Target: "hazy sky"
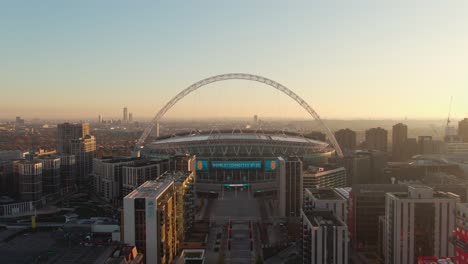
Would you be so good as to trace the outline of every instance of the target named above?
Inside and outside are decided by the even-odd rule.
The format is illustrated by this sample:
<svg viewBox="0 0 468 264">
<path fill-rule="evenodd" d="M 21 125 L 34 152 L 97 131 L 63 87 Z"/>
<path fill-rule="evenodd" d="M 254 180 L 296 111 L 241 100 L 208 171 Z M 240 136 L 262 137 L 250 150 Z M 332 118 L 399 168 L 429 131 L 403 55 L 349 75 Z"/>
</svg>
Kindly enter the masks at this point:
<svg viewBox="0 0 468 264">
<path fill-rule="evenodd" d="M 450 96 L 454 97 L 453 116 L 462 117 L 468 115 L 468 0 L 362 1 L 186 1 L 40 1 L 1 1 L 0 9 L 0 118 L 20 116 L 26 117 L 95 118 L 99 113 L 105 117 L 120 117 L 122 106 L 127 106 L 136 118 L 151 116 L 180 90 L 201 79 L 221 73 L 242 72 L 263 75 L 287 86 L 305 99 L 324 118 L 441 118 L 447 115 Z M 298 118 L 307 117 L 306 113 L 290 99 L 267 86 L 246 81 L 229 81 L 209 85 L 190 95 L 169 111 L 167 117 L 245 117 L 254 115 Z"/>
</svg>

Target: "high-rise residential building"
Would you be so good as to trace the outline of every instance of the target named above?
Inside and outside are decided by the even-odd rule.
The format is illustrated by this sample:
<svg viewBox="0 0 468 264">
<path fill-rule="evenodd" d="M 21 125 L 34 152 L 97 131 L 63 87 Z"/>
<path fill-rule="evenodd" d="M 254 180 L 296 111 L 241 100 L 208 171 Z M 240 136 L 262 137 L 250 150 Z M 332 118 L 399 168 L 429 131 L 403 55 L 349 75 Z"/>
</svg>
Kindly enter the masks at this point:
<svg viewBox="0 0 468 264">
<path fill-rule="evenodd" d="M 347 222 L 347 218 L 348 208 L 347 210 L 350 188 L 320 188 L 314 189 L 304 188 L 303 207 L 305 211 L 316 209 L 325 209 L 331 211 L 334 215 L 340 219 L 345 223 Z"/>
<path fill-rule="evenodd" d="M 87 135 L 90 135 L 90 129 L 88 123 L 75 124 L 67 123 L 58 124 L 57 129 L 57 153 L 62 154 L 71 154 L 71 140 L 83 138 Z"/>
<path fill-rule="evenodd" d="M 161 176 L 162 179 L 167 180 L 173 180 L 175 188 L 176 194 L 176 212 L 177 234 L 177 241 L 176 246 L 178 254 L 182 248 L 182 244 L 186 239 L 192 230 L 194 225 L 195 219 L 195 212 L 196 208 L 195 201 L 195 190 L 194 186 L 195 178 L 195 172 L 185 172 L 180 171 L 176 172 L 167 172 Z"/>
<path fill-rule="evenodd" d="M 60 168 L 61 184 L 62 188 L 70 188 L 76 185 L 77 168 L 76 159 L 75 155 L 68 154 L 64 154 L 60 156 Z"/>
<path fill-rule="evenodd" d="M 161 162 L 143 160 L 137 161 L 131 164 L 126 164 L 122 166 L 122 195 L 125 196 L 132 191 L 145 182 L 149 180 L 155 179 L 162 174 L 162 166 Z"/>
<path fill-rule="evenodd" d="M 372 150 L 381 150 L 379 151 L 387 152 L 388 137 L 388 131 L 382 128 L 378 127 L 377 128 L 373 128 L 366 130 L 365 135 L 365 141 L 367 149 Z"/>
<path fill-rule="evenodd" d="M 404 151 L 403 154 L 401 161 L 408 160 L 419 153 L 419 147 L 416 138 L 408 138 L 406 141 L 405 145 L 403 148 Z"/>
<path fill-rule="evenodd" d="M 329 164 L 322 166 L 318 167 L 314 166 L 308 166 L 303 172 L 303 188 L 325 188 L 346 187 L 346 171 L 344 167 Z"/>
<path fill-rule="evenodd" d="M 405 124 L 399 123 L 395 125 L 394 125 L 392 129 L 392 159 L 396 161 L 402 161 L 407 159 L 406 154 L 406 142 L 408 138 L 408 128 Z"/>
<path fill-rule="evenodd" d="M 302 249 L 302 253 L 303 259 L 302 263 L 319 264 L 325 263 L 330 264 L 347 264 L 349 259 L 348 254 L 349 243 L 348 230 L 346 225 L 341 219 L 337 217 L 329 210 L 311 209 L 313 210 L 301 210 L 301 216 L 303 228 Z"/>
<path fill-rule="evenodd" d="M 166 180 L 161 181 L 148 181 L 126 196 L 123 201 L 123 239 L 126 244 L 137 247 L 139 251 L 143 252 L 145 259 L 144 263 L 172 263 L 177 255 L 176 208 L 176 194 L 174 181 Z"/>
<path fill-rule="evenodd" d="M 384 247 L 385 251 L 385 264 L 391 264 L 395 263 L 404 264 L 414 264 L 419 256 L 428 256 L 445 257 L 454 255 L 454 247 L 450 241 L 452 233 L 455 229 L 455 216 L 456 204 L 460 198 L 456 195 L 450 193 L 436 192 L 431 188 L 426 186 L 409 186 L 407 192 L 390 192 L 386 194 Z"/>
<path fill-rule="evenodd" d="M 124 107 L 123 110 L 123 123 L 127 123 L 128 121 L 128 111 L 127 107 Z"/>
<path fill-rule="evenodd" d="M 50 194 L 59 192 L 61 187 L 61 170 L 60 172 L 61 164 L 61 158 L 57 156 L 53 156 L 42 156 L 38 158 L 42 163 L 42 188 L 44 194 Z"/>
<path fill-rule="evenodd" d="M 434 154 L 435 149 L 433 140 L 432 136 L 418 136 L 418 152 L 423 155 L 432 154 Z"/>
<path fill-rule="evenodd" d="M 350 234 L 352 248 L 356 251 L 360 251 L 377 252 L 379 243 L 378 244 L 379 238 L 379 217 L 385 215 L 385 201 L 387 192 L 405 192 L 409 189 L 407 185 L 389 184 L 359 184 L 353 185 L 349 195 L 348 210 L 348 226 Z"/>
<path fill-rule="evenodd" d="M 347 151 L 351 151 L 356 149 L 357 141 L 356 136 L 356 132 L 347 128 L 346 129 L 342 129 L 335 132 L 335 137 L 342 150 Z"/>
<path fill-rule="evenodd" d="M 302 179 L 303 173 L 302 166 L 302 162 L 299 157 L 294 157 L 284 158 L 280 157 L 279 160 L 280 173 L 279 184 L 279 210 L 282 217 L 300 217 L 300 210 L 302 206 L 303 190 L 303 184 Z"/>
<path fill-rule="evenodd" d="M 453 241 L 455 248 L 455 257 L 458 264 L 468 264 L 468 203 L 458 203 L 456 206 L 456 227 L 453 239 Z"/>
<path fill-rule="evenodd" d="M 349 186 L 355 184 L 386 183 L 384 176 L 384 169 L 387 165 L 387 156 L 385 152 L 379 151 L 374 150 L 364 151 L 359 150 L 348 154 L 344 159 L 344 165 L 346 169 L 347 175 L 346 185 Z"/>
<path fill-rule="evenodd" d="M 70 143 L 70 153 L 76 157 L 77 171 L 77 183 L 81 185 L 83 184 L 87 184 L 89 175 L 92 171 L 93 159 L 96 155 L 96 141 L 94 137 L 88 134 L 82 138 L 72 139 Z"/>
<path fill-rule="evenodd" d="M 102 197 L 107 201 L 112 202 L 119 202 L 122 197 L 122 167 L 126 165 L 132 165 L 138 158 L 125 157 L 123 158 L 115 158 L 109 157 L 107 158 L 94 158 L 93 160 L 92 173 L 90 173 L 91 180 L 94 191 Z"/>
<path fill-rule="evenodd" d="M 459 121 L 458 126 L 458 134 L 460 138 L 464 143 L 468 143 L 468 118 L 464 118 L 463 120 Z"/>
<path fill-rule="evenodd" d="M 14 171 L 18 178 L 19 186 L 19 192 L 20 198 L 24 201 L 36 201 L 41 199 L 43 194 L 42 185 L 42 171 L 43 165 L 41 161 L 37 160 L 30 158 L 32 159 L 19 161 L 14 163 Z"/>
</svg>

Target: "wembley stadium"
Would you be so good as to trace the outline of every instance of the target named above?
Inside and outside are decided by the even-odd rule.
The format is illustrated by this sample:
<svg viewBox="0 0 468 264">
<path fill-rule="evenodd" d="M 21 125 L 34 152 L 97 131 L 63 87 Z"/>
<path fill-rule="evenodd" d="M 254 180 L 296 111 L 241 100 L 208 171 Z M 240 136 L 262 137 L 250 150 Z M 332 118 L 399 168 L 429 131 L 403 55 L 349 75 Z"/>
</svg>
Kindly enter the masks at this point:
<svg viewBox="0 0 468 264">
<path fill-rule="evenodd" d="M 141 155 L 151 159 L 168 157 L 176 155 L 196 155 L 197 190 L 203 192 L 222 192 L 223 188 L 244 187 L 250 191 L 265 192 L 278 190 L 278 182 L 281 177 L 281 169 L 286 160 L 290 157 L 299 157 L 305 165 L 317 165 L 325 163 L 334 153 L 334 148 L 327 143 L 295 133 L 289 132 L 242 130 L 218 130 L 203 132 L 199 131 L 182 133 L 157 138 L 154 142 L 148 143 L 142 150 Z"/>
</svg>

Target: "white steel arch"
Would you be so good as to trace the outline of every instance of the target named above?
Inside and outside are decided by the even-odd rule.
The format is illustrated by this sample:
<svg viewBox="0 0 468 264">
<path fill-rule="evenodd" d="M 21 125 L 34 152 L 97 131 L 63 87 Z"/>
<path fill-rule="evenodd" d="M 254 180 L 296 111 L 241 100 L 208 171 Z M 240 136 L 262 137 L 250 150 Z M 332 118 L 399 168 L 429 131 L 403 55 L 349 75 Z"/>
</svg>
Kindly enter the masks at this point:
<svg viewBox="0 0 468 264">
<path fill-rule="evenodd" d="M 191 85 L 179 93 L 168 102 L 163 108 L 159 110 L 155 116 L 146 128 L 136 144 L 135 149 L 135 154 L 138 154 L 146 139 L 154 127 L 169 109 L 173 107 L 176 103 L 187 95 L 203 86 L 216 82 L 235 79 L 254 81 L 266 84 L 284 93 L 294 100 L 308 112 L 314 119 L 318 121 L 323 131 L 328 137 L 336 152 L 339 157 L 343 157 L 343 153 L 332 132 L 331 131 L 320 118 L 316 111 L 305 101 L 295 93 L 281 84 L 272 80 L 261 76 L 242 73 L 230 73 L 228 74 L 223 74 L 210 77 L 199 81 Z"/>
</svg>

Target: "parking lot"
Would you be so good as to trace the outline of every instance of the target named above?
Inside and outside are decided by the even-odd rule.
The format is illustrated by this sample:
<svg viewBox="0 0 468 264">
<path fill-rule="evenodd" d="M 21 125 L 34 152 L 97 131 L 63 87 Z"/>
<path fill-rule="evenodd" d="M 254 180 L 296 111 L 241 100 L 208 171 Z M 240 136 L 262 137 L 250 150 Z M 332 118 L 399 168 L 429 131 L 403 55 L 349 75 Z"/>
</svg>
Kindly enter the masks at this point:
<svg viewBox="0 0 468 264">
<path fill-rule="evenodd" d="M 93 246 L 95 247 L 80 246 L 78 242 L 69 242 L 59 240 L 54 232 L 33 232 L 19 235 L 7 242 L 0 242 L 0 253 L 2 257 L 2 263 L 16 264 L 45 263 L 60 263 L 69 264 L 67 263 L 85 264 L 94 263 L 95 260 L 110 247 L 108 246 Z"/>
</svg>

